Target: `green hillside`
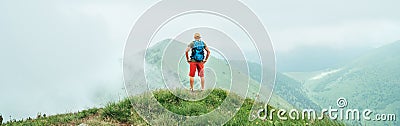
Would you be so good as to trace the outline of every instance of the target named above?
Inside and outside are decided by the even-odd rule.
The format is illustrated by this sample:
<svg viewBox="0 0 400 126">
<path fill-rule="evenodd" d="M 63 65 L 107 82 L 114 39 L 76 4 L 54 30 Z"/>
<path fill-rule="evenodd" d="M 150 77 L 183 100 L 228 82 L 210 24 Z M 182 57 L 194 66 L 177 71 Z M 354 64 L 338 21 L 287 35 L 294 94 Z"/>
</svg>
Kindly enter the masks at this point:
<svg viewBox="0 0 400 126">
<path fill-rule="evenodd" d="M 298 108 L 303 108 L 307 109 L 312 108 L 310 109 L 321 110 L 319 109 L 322 108 L 309 98 L 305 90 L 304 89 L 303 85 L 299 82 L 287 76 L 280 73 L 277 73 L 276 81 L 274 89 L 274 94 L 275 94 L 283 98 L 287 101 L 294 106 Z"/>
<path fill-rule="evenodd" d="M 4 123 L 5 126 L 12 125 L 78 125 L 82 124 L 93 125 L 148 125 L 135 111 L 132 107 L 130 100 L 144 100 L 141 94 L 115 103 L 110 103 L 102 108 L 93 108 L 81 111 L 82 112 L 64 114 L 54 115 L 32 119 L 27 119 Z M 205 114 L 217 108 L 227 96 L 229 92 L 221 89 L 207 90 L 211 91 L 210 95 L 203 99 L 198 101 L 188 101 L 180 99 L 175 96 L 168 90 L 158 90 L 153 92 L 156 99 L 167 109 L 175 113 L 189 116 Z M 273 120 L 262 120 L 248 121 L 248 115 L 254 101 L 250 99 L 245 99 L 243 105 L 233 118 L 224 125 L 307 125 L 305 124 L 314 125 L 319 125 L 323 126 L 328 125 L 342 125 L 344 124 L 327 119 L 311 121 L 307 120 L 279 120 L 278 117 L 274 117 Z M 213 125 L 208 122 L 203 120 L 199 120 L 190 124 L 179 124 L 179 122 L 174 122 L 168 117 L 160 118 L 157 125 Z M 235 99 L 238 100 L 243 99 L 242 97 L 235 95 Z M 275 107 L 267 106 L 271 109 Z M 260 105 L 265 103 L 256 103 Z M 216 116 L 212 118 L 219 118 Z"/>
<path fill-rule="evenodd" d="M 285 109 L 296 108 L 313 108 L 311 109 L 319 110 L 320 108 L 316 103 L 311 100 L 310 99 L 305 91 L 303 86 L 299 81 L 295 80 L 288 76 L 278 72 L 276 74 L 276 78 L 274 88 L 273 95 L 270 100 L 270 104 L 278 106 L 283 106 L 274 100 L 280 98 L 289 103 L 290 107 L 285 107 Z M 261 78 L 261 71 L 258 71 L 261 69 L 261 65 L 257 63 L 252 62 L 248 62 L 249 67 L 249 71 L 253 71 L 249 73 L 249 77 L 258 82 L 260 82 Z M 247 71 L 247 69 L 245 68 L 240 68 L 236 70 L 243 71 Z M 242 62 L 240 61 L 234 61 L 233 63 Z"/>
<path fill-rule="evenodd" d="M 322 107 L 331 106 L 336 106 L 336 100 L 340 97 L 345 97 L 349 103 L 348 108 L 368 109 L 372 109 L 375 113 L 400 114 L 400 86 L 399 88 L 400 82 L 400 41 L 398 41 L 393 43 L 376 49 L 364 55 L 341 67 L 331 69 L 312 73 L 287 73 L 291 76 L 299 80 L 304 82 L 306 92 L 312 99 Z M 395 121 L 393 122 L 374 122 L 373 125 L 394 125 L 399 124 Z M 364 124 L 361 122 L 356 122 L 359 124 Z"/>
</svg>

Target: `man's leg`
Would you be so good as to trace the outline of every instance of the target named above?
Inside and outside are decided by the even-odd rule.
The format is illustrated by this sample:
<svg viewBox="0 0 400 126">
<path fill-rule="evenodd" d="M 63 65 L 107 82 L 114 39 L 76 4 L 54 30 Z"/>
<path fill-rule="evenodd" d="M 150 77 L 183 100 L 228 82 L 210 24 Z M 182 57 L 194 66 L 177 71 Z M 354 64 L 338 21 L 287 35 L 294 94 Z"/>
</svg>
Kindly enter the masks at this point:
<svg viewBox="0 0 400 126">
<path fill-rule="evenodd" d="M 205 82 L 204 73 L 204 63 L 202 62 L 198 64 L 199 74 L 198 74 L 201 79 L 201 90 L 204 90 L 204 82 L 205 84 L 204 80 Z"/>
<path fill-rule="evenodd" d="M 196 64 L 193 62 L 188 63 L 190 64 L 190 69 L 189 73 L 190 81 L 190 90 L 192 90 L 193 92 L 194 78 L 196 70 Z"/>
<path fill-rule="evenodd" d="M 204 81 L 205 81 L 204 77 L 201 77 L 201 90 L 204 90 Z"/>
<path fill-rule="evenodd" d="M 190 90 L 194 91 L 193 90 L 194 80 L 194 77 L 190 77 Z"/>
</svg>

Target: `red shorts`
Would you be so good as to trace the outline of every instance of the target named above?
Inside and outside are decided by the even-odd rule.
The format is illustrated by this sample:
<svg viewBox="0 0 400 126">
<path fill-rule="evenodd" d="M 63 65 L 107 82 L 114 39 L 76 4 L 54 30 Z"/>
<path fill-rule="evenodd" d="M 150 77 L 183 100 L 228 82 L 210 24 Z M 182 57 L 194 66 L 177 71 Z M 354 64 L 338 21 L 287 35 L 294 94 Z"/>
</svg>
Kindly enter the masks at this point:
<svg viewBox="0 0 400 126">
<path fill-rule="evenodd" d="M 204 68 L 203 70 L 204 66 L 204 63 L 202 62 L 189 62 L 190 66 L 190 70 L 189 75 L 190 77 L 194 77 L 196 72 L 196 68 L 198 71 L 198 76 L 203 77 L 204 77 Z"/>
</svg>

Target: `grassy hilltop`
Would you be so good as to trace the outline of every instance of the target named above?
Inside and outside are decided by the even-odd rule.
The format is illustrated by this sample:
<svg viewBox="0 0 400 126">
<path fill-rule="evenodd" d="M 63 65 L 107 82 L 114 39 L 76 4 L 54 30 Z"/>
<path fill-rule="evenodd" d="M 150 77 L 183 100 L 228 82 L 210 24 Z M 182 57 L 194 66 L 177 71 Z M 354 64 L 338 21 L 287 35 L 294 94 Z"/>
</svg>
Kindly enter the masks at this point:
<svg viewBox="0 0 400 126">
<path fill-rule="evenodd" d="M 27 119 L 9 122 L 2 125 L 78 125 L 82 124 L 93 125 L 148 125 L 135 111 L 132 106 L 130 100 L 143 100 L 141 95 L 138 96 L 127 98 L 118 102 L 110 103 L 102 108 L 93 108 L 74 113 L 61 114 L 33 119 Z M 183 115 L 192 116 L 205 114 L 217 108 L 224 100 L 227 96 L 229 92 L 221 89 L 216 89 L 212 90 L 207 90 L 212 92 L 204 99 L 197 101 L 187 101 L 174 96 L 169 90 L 158 90 L 153 92 L 156 99 L 166 108 L 172 112 Z M 274 117 L 273 120 L 262 120 L 248 121 L 248 116 L 254 101 L 250 99 L 245 99 L 243 105 L 233 118 L 224 125 L 308 125 L 342 125 L 344 124 L 327 119 L 313 121 L 305 120 L 279 120 L 278 117 Z M 176 123 L 169 121 L 169 118 L 160 119 L 160 125 L 177 125 Z M 198 121 L 188 125 L 212 125 L 205 121 Z M 235 99 L 243 99 L 239 96 L 236 96 Z M 271 109 L 275 107 L 267 106 Z M 265 103 L 257 103 L 261 105 Z"/>
</svg>

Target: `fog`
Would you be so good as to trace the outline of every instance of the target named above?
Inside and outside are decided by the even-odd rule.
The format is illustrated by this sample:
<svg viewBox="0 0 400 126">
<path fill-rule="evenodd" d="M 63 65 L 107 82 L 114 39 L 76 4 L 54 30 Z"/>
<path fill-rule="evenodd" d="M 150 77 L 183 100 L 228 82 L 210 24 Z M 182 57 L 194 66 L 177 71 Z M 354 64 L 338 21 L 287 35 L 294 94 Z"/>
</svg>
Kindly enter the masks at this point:
<svg viewBox="0 0 400 126">
<path fill-rule="evenodd" d="M 0 2 L 0 54 L 1 59 L 0 66 L 0 113 L 6 120 L 13 119 L 18 119 L 30 117 L 35 117 L 37 113 L 56 114 L 56 113 L 73 112 L 91 107 L 102 106 L 110 101 L 114 101 L 126 96 L 123 89 L 122 68 L 122 60 L 125 41 L 134 23 L 143 12 L 158 1 L 153 0 L 139 1 L 74 1 L 62 1 L 40 0 L 35 1 L 4 0 Z M 289 59 L 293 55 L 288 55 L 305 46 L 315 45 L 315 48 L 323 47 L 328 49 L 323 53 L 328 54 L 336 53 L 337 48 L 349 50 L 363 46 L 360 52 L 392 42 L 399 39 L 400 25 L 399 9 L 394 5 L 399 5 L 399 1 L 376 1 L 380 3 L 361 1 L 352 2 L 346 1 L 335 1 L 335 3 L 322 3 L 316 0 L 304 1 L 300 3 L 294 3 L 286 1 L 263 1 L 247 0 L 243 2 L 251 8 L 259 17 L 269 31 L 278 55 L 278 64 L 281 58 L 286 62 L 294 61 Z M 300 64 L 280 67 L 302 67 Z M 320 59 L 321 63 L 316 60 L 315 64 L 322 63 L 324 59 Z M 361 54 L 356 52 L 355 56 Z M 294 69 L 284 69 L 290 71 Z"/>
<path fill-rule="evenodd" d="M 52 1 L 0 1 L 0 13 L 1 17 L 0 24 L 0 42 L 1 40 L 0 53 L 2 59 L 0 63 L 0 112 L 6 120 L 13 119 L 18 119 L 30 117 L 36 117 L 37 113 L 55 114 L 58 113 L 73 112 L 91 107 L 102 106 L 108 102 L 117 100 L 126 96 L 123 89 L 122 70 L 122 52 L 127 34 L 129 33 L 130 27 L 138 14 L 132 16 L 130 13 L 135 10 L 138 5 L 131 3 L 132 7 L 120 8 L 120 6 L 129 6 L 122 3 L 113 3 L 96 1 L 96 3 L 88 2 L 82 2 L 76 3 L 68 1 Z M 117 20 L 121 24 L 117 26 L 108 20 Z M 123 15 L 116 18 L 108 16 Z"/>
</svg>

